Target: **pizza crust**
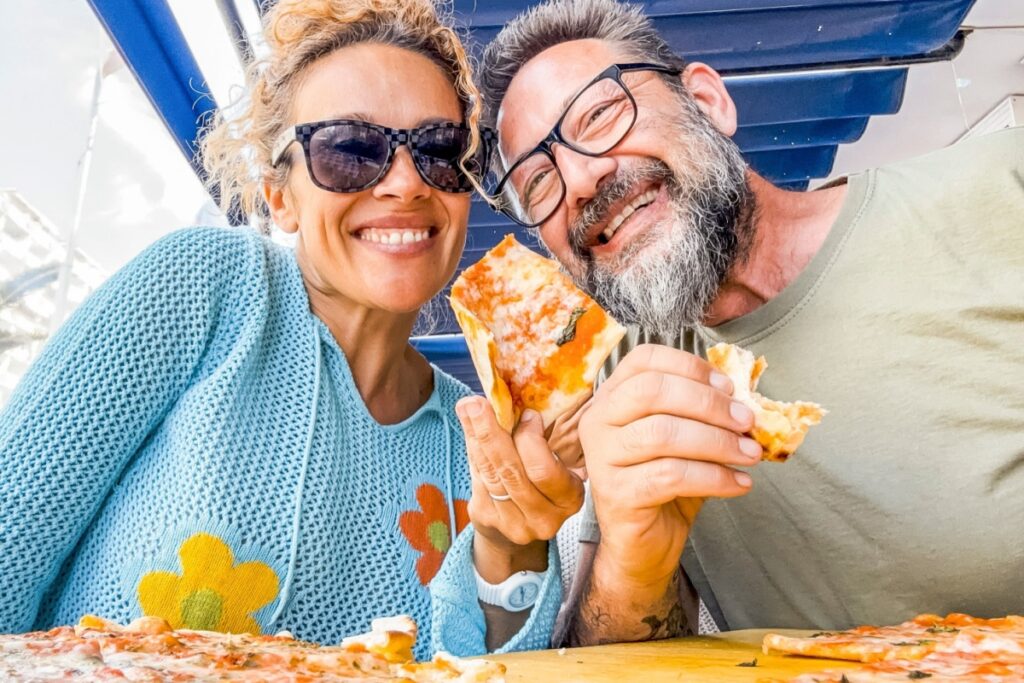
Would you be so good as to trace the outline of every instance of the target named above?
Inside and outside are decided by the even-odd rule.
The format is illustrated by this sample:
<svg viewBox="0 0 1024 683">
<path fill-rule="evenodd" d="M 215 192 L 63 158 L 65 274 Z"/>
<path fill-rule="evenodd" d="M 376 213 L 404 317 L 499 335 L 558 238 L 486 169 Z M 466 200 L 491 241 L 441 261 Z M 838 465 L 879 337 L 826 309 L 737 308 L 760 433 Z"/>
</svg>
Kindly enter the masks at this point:
<svg viewBox="0 0 1024 683">
<path fill-rule="evenodd" d="M 511 432 L 519 417 L 520 413 L 516 411 L 508 384 L 502 378 L 497 366 L 498 350 L 493 334 L 481 321 L 456 298 L 452 296 L 451 304 L 460 327 L 463 331 L 470 355 L 485 394 L 494 409 L 499 425 L 507 431 Z"/>
<path fill-rule="evenodd" d="M 768 364 L 763 357 L 755 357 L 751 352 L 733 344 L 719 343 L 707 350 L 708 361 L 732 380 L 734 387 L 733 398 L 747 406 L 754 412 L 755 420 L 750 435 L 764 448 L 763 461 L 784 462 L 802 443 L 810 427 L 819 423 L 827 411 L 815 403 L 800 401 L 789 403 L 769 399 L 756 392 L 757 383 Z"/>
</svg>

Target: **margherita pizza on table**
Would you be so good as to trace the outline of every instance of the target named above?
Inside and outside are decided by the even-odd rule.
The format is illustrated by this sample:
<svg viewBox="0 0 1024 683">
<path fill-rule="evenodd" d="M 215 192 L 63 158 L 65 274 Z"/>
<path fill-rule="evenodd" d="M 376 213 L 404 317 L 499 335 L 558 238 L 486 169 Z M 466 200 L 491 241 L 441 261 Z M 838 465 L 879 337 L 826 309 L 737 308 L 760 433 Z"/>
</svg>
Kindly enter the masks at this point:
<svg viewBox="0 0 1024 683">
<path fill-rule="evenodd" d="M 0 636 L 0 680 L 33 683 L 74 680 L 91 681 L 257 681 L 266 683 L 312 681 L 345 681 L 468 682 L 503 681 L 504 666 L 489 661 L 462 661 L 440 653 L 432 662 L 419 664 L 411 660 L 416 634 L 416 624 L 408 617 L 375 620 L 372 633 L 343 640 L 340 646 L 323 647 L 298 641 L 285 632 L 271 637 L 173 629 L 158 617 L 143 617 L 126 626 L 88 615 L 76 627 L 59 627 L 48 631 Z"/>
<path fill-rule="evenodd" d="M 791 683 L 858 683 L 928 679 L 930 683 L 950 681 L 983 682 L 1024 681 L 1024 617 L 1013 616 L 991 619 L 981 619 L 962 614 L 951 614 L 944 618 L 934 615 L 922 615 L 900 625 L 883 627 L 865 626 L 838 632 L 824 632 L 801 638 L 772 634 L 765 635 L 763 646 L 765 653 L 781 653 L 869 663 L 863 668 L 803 675 Z"/>
<path fill-rule="evenodd" d="M 720 343 L 708 349 L 707 354 L 708 361 L 717 369 L 730 377 L 734 386 L 733 398 L 751 408 L 756 419 L 750 434 L 763 448 L 763 460 L 781 462 L 785 461 L 803 441 L 809 428 L 819 423 L 827 411 L 815 403 L 800 401 L 789 403 L 769 399 L 756 392 L 758 382 L 767 365 L 763 356 L 755 358 L 751 352 L 731 344 Z"/>
<path fill-rule="evenodd" d="M 502 427 L 511 431 L 524 409 L 529 408 L 540 412 L 546 427 L 591 391 L 597 374 L 605 359 L 625 333 L 625 329 L 571 282 L 554 261 L 538 255 L 509 235 L 478 262 L 464 271 L 452 287 L 451 302 L 485 392 Z"/>
</svg>

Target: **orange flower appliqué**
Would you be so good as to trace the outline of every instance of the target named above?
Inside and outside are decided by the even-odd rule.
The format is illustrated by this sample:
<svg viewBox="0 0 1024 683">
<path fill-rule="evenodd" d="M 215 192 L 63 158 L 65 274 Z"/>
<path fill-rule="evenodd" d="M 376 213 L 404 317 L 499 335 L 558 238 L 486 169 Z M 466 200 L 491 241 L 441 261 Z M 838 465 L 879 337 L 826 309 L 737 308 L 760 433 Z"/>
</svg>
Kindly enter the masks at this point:
<svg viewBox="0 0 1024 683">
<path fill-rule="evenodd" d="M 449 516 L 449 509 L 443 494 L 437 487 L 430 484 L 421 484 L 416 491 L 416 499 L 421 509 L 405 511 L 399 516 L 399 527 L 413 549 L 422 554 L 416 563 L 416 571 L 422 585 L 427 586 L 439 570 L 446 554 L 452 543 Z M 469 522 L 467 500 L 456 499 L 454 503 L 456 534 L 460 533 Z"/>
</svg>

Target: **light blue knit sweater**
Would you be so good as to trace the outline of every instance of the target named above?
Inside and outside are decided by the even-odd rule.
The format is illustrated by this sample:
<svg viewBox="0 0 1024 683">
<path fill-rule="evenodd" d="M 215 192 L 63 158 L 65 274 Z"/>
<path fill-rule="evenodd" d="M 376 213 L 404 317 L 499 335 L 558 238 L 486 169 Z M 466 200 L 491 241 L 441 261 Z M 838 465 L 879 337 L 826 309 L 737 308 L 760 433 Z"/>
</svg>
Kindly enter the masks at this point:
<svg viewBox="0 0 1024 683">
<path fill-rule="evenodd" d="M 435 368 L 433 394 L 422 408 L 401 424 L 381 426 L 365 409 L 340 348 L 322 321 L 313 316 L 293 253 L 249 231 L 196 228 L 179 232 L 153 245 L 97 291 L 51 341 L 0 414 L 0 633 L 74 622 L 87 612 L 126 622 L 145 613 L 162 615 L 175 625 L 228 630 L 290 630 L 300 638 L 327 643 L 367 629 L 372 617 L 409 612 L 422 626 L 417 655 L 429 655 L 432 639 L 463 655 L 478 649 L 482 620 L 472 582 L 456 581 L 446 591 L 455 598 L 436 606 L 447 633 L 430 637 L 431 607 L 427 587 L 449 546 L 451 526 L 463 527 L 470 489 L 464 442 L 452 407 L 468 388 Z"/>
</svg>

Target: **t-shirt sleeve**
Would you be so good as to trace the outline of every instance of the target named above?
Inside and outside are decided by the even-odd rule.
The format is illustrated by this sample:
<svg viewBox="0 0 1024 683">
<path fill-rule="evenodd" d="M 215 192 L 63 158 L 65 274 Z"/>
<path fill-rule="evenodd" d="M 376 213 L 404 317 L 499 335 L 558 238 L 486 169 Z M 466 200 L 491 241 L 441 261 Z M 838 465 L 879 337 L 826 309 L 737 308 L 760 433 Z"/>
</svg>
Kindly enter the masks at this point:
<svg viewBox="0 0 1024 683">
<path fill-rule="evenodd" d="M 0 632 L 19 632 L 32 628 L 41 598 L 125 467 L 190 382 L 217 323 L 221 300 L 245 276 L 240 265 L 251 258 L 242 245 L 253 242 L 221 230 L 190 229 L 168 236 L 139 255 L 86 300 L 48 344 L 14 391 L 0 419 Z"/>
</svg>

